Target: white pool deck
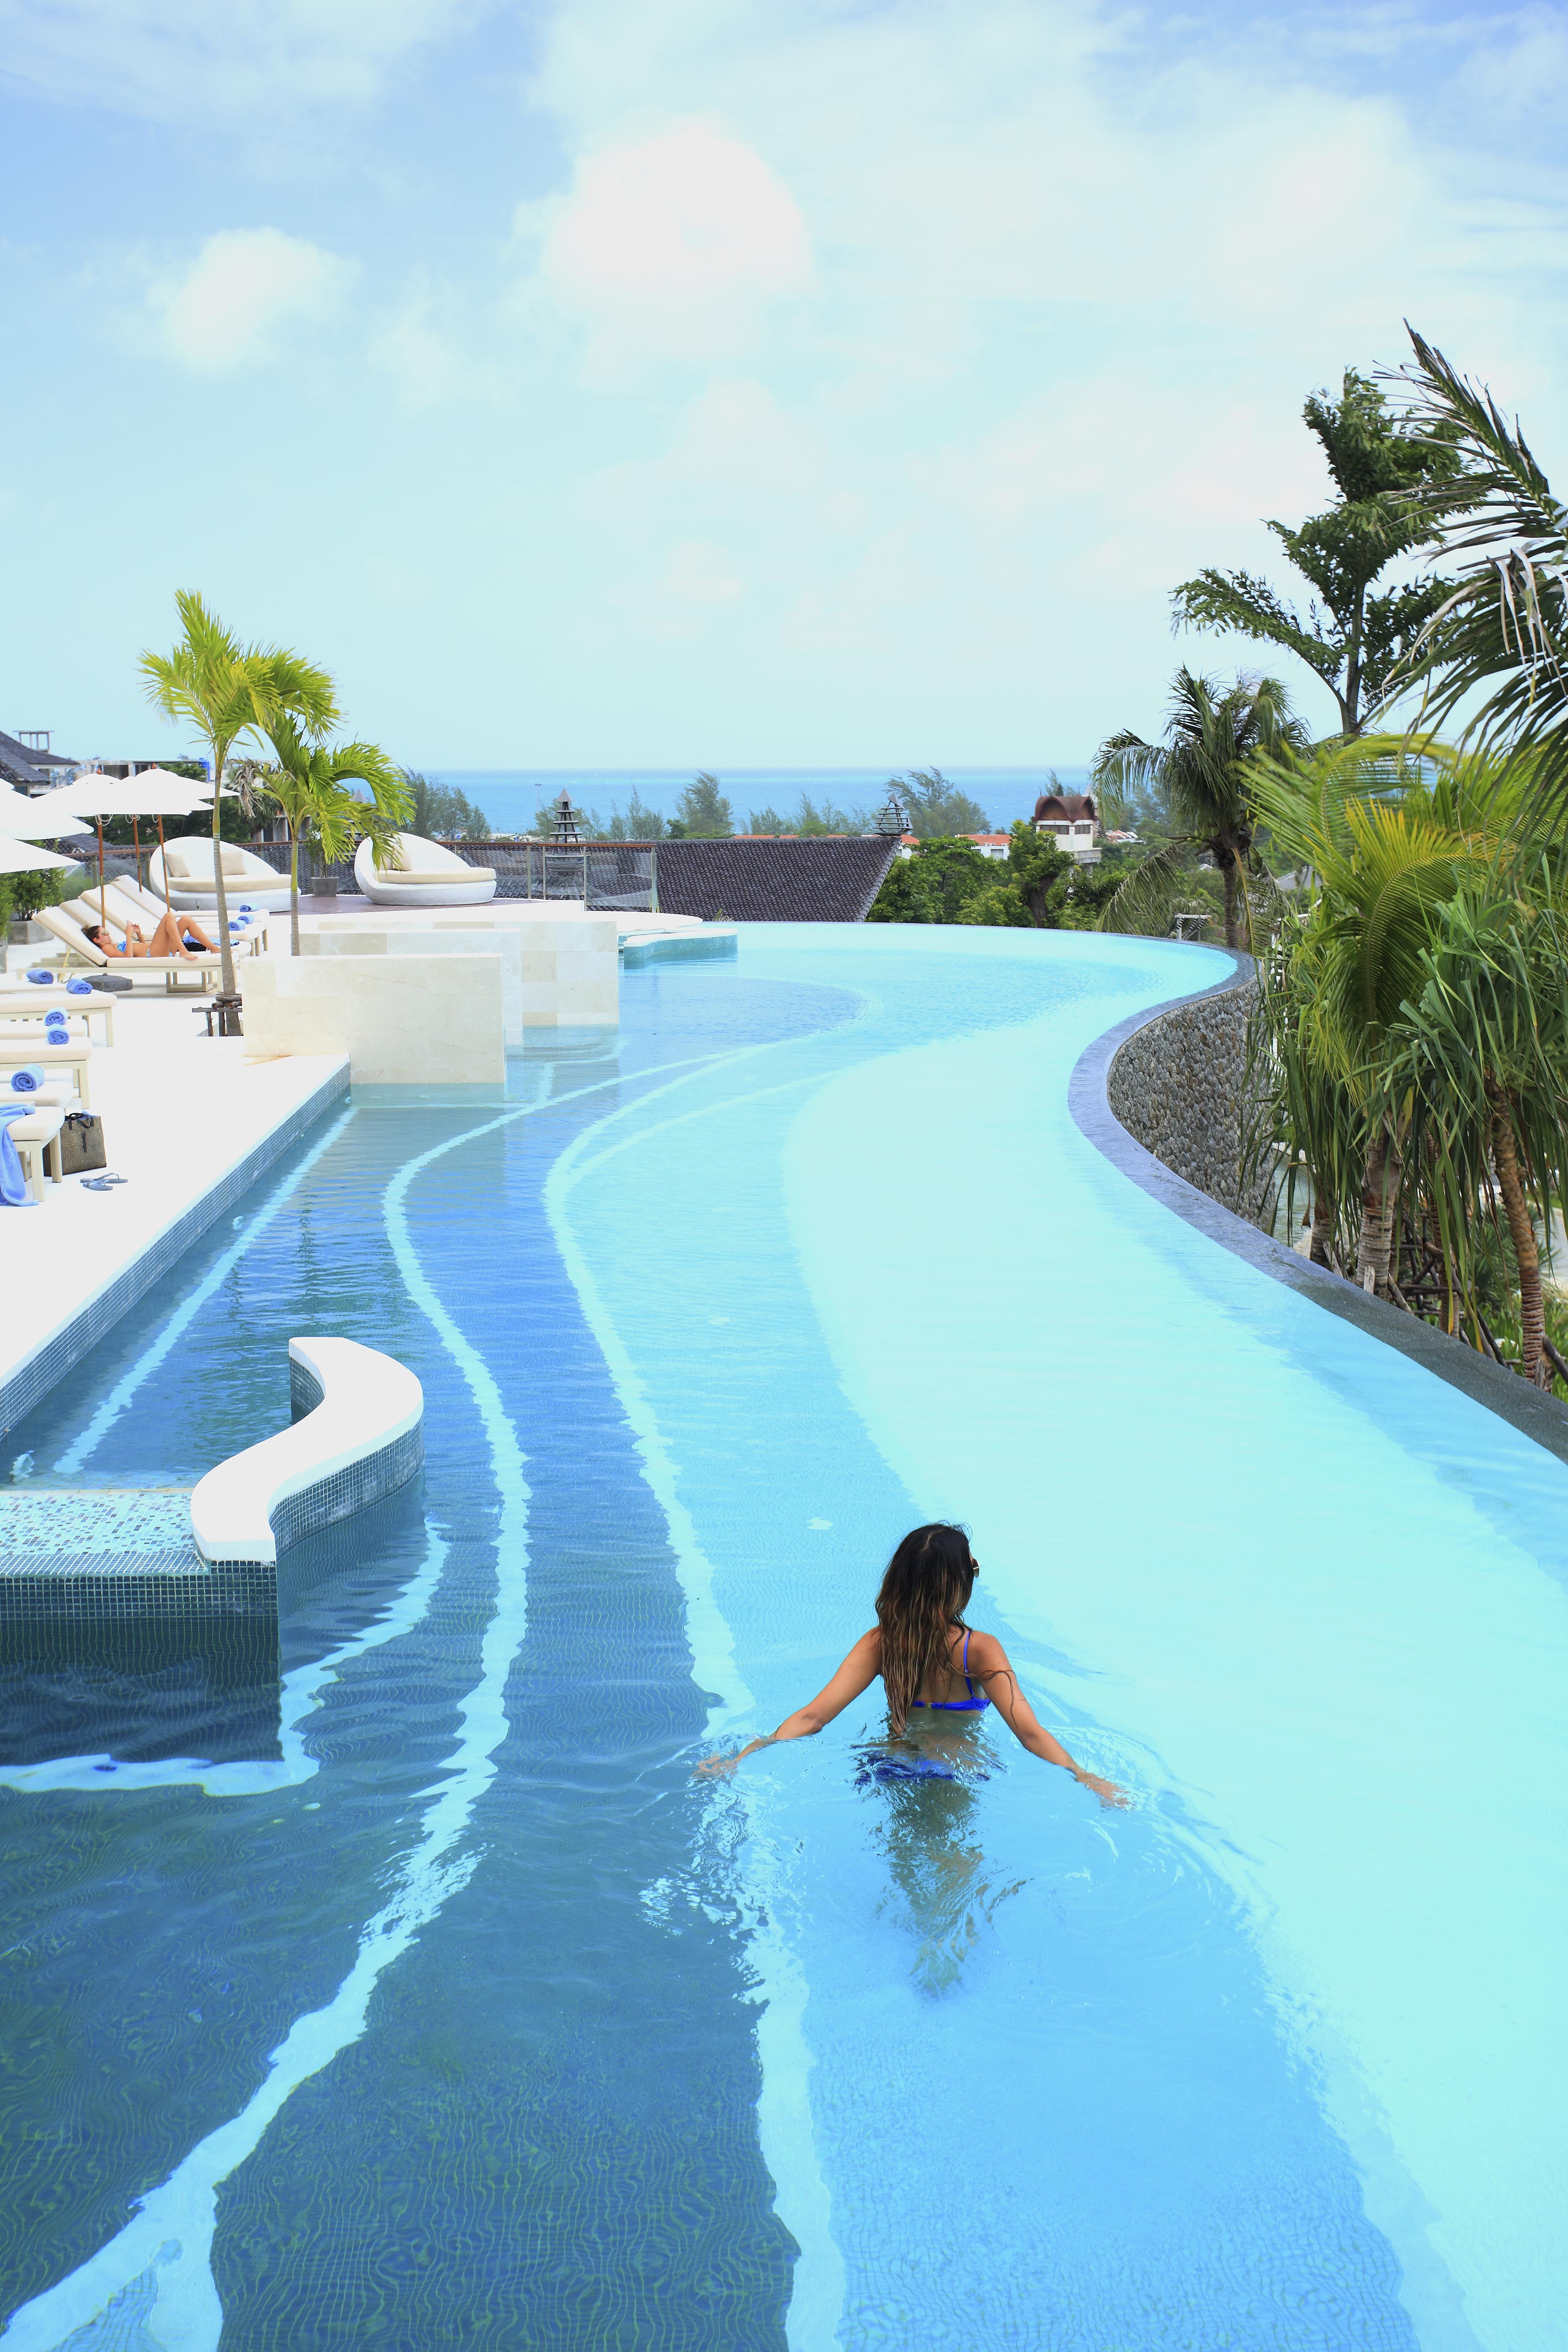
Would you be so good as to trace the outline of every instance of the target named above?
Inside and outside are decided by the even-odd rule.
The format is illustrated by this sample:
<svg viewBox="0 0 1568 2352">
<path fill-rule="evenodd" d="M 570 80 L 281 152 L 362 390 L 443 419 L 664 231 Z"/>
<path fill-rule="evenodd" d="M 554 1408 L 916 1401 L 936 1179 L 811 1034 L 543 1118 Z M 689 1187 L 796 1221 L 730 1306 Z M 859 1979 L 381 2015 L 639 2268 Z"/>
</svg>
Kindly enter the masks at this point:
<svg viewBox="0 0 1568 2352">
<path fill-rule="evenodd" d="M 85 1190 L 82 1176 L 46 1184 L 41 1205 L 0 1209 L 0 1278 L 6 1307 L 0 1323 L 0 1394 L 99 1297 L 136 1267 L 162 1240 L 347 1066 L 343 1055 L 313 1055 L 247 1063 L 242 1040 L 209 1037 L 195 1006 L 210 1000 L 195 989 L 170 998 L 160 988 L 116 1000 L 115 1045 L 95 1045 L 90 1068 L 91 1108 L 102 1117 L 110 1168 L 129 1181 L 103 1193 Z"/>
</svg>

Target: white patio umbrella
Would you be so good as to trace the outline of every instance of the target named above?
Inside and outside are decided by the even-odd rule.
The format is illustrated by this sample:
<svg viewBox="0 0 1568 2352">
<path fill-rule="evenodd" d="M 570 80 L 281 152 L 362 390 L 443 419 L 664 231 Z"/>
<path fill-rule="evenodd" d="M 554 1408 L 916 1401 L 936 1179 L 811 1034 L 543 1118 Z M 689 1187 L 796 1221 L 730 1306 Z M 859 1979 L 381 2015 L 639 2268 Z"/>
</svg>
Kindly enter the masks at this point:
<svg viewBox="0 0 1568 2352">
<path fill-rule="evenodd" d="M 14 873 L 70 868 L 80 861 L 66 857 L 7 834 L 0 833 L 0 873 Z"/>
<path fill-rule="evenodd" d="M 129 816 L 132 819 L 139 873 L 140 843 L 136 821 L 142 814 L 157 817 L 162 848 L 163 816 L 169 814 L 182 815 L 210 807 L 213 790 L 205 779 L 184 778 L 162 768 L 151 768 L 122 779 L 92 772 L 81 774 L 61 795 L 83 814 L 98 821 L 100 880 L 101 889 L 103 876 L 102 819 L 106 816 Z M 166 871 L 163 877 L 166 910 L 171 910 Z"/>
<path fill-rule="evenodd" d="M 9 790 L 0 796 L 0 835 L 21 840 L 44 840 L 89 834 L 91 827 L 64 803 L 49 806 L 58 798 L 53 793 L 35 797 L 20 792 Z"/>
<path fill-rule="evenodd" d="M 163 822 L 164 816 L 184 816 L 197 811 L 209 812 L 214 795 L 208 780 L 184 777 L 161 767 L 152 767 L 123 780 L 116 813 L 132 816 L 133 822 L 142 814 L 157 819 L 160 850 L 164 848 Z M 163 875 L 166 911 L 172 911 L 166 866 Z"/>
</svg>

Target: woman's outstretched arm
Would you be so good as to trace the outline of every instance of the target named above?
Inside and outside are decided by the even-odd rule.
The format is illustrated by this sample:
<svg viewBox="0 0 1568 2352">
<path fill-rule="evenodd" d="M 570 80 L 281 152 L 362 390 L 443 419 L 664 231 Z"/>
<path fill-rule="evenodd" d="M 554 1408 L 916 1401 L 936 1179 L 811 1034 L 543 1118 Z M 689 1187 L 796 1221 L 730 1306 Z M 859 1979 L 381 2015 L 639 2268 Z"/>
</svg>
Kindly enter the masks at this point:
<svg viewBox="0 0 1568 2352">
<path fill-rule="evenodd" d="M 754 1740 L 732 1756 L 710 1756 L 697 1766 L 699 1771 L 715 1776 L 731 1772 L 744 1758 L 771 1744 L 815 1735 L 870 1685 L 879 1673 L 880 1629 L 873 1629 L 862 1636 L 819 1694 L 806 1705 L 787 1716 L 772 1735 Z"/>
<path fill-rule="evenodd" d="M 1039 1723 L 1021 1688 L 1002 1644 L 995 1636 L 976 1632 L 970 1638 L 969 1676 L 983 1684 L 996 1710 L 1028 1751 L 1071 1772 L 1080 1784 L 1095 1792 L 1104 1807 L 1129 1807 L 1131 1800 L 1123 1789 L 1081 1768 L 1058 1739 Z"/>
</svg>

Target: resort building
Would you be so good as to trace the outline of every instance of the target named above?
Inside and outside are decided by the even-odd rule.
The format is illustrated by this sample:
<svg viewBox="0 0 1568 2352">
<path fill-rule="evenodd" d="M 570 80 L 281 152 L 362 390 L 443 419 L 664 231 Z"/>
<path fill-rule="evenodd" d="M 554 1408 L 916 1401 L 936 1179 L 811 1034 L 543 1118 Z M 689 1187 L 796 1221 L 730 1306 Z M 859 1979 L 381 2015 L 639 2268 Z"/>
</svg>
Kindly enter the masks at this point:
<svg viewBox="0 0 1568 2352">
<path fill-rule="evenodd" d="M 78 761 L 51 752 L 49 730 L 26 730 L 17 736 L 0 731 L 0 782 L 36 793 L 63 781 L 66 773 L 79 765 Z"/>
</svg>

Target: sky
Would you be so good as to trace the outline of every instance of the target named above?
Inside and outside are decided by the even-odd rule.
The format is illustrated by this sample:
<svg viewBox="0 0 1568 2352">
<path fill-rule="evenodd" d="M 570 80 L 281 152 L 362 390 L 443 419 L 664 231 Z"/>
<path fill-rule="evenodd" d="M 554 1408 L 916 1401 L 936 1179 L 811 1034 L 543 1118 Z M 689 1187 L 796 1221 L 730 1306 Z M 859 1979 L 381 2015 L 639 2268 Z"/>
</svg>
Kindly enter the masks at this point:
<svg viewBox="0 0 1568 2352">
<path fill-rule="evenodd" d="M 47 728 L 71 756 L 165 756 L 181 747 L 142 698 L 137 655 L 172 642 L 175 588 L 197 587 L 242 637 L 292 645 L 332 671 L 348 730 L 426 768 L 1023 766 L 1084 761 L 1113 729 L 1155 732 L 1179 658 L 1226 677 L 1263 658 L 1238 639 L 1172 637 L 1169 591 L 1204 563 L 1280 572 L 1262 517 L 1296 520 L 1325 500 L 1327 478 L 1300 409 L 1343 370 L 1401 364 L 1406 318 L 1514 410 L 1560 491 L 1568 486 L 1566 355 L 1568 6 L 1461 7 L 1433 0 L 1139 8 L 1072 0 L 573 0 L 534 7 L 447 0 L 0 0 L 0 729 Z M 1277 656 L 1325 731 L 1327 695 Z"/>
</svg>

